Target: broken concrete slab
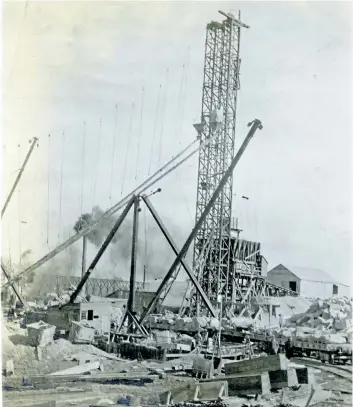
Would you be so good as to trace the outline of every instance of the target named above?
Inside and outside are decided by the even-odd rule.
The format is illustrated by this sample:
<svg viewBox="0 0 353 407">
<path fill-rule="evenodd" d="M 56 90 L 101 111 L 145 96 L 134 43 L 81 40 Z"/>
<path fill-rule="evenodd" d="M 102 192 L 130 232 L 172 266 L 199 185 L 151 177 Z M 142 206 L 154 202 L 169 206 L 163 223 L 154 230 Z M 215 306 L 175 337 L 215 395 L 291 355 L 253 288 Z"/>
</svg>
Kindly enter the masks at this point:
<svg viewBox="0 0 353 407">
<path fill-rule="evenodd" d="M 221 398 L 228 397 L 228 385 L 227 381 L 222 381 L 218 382 L 208 382 L 200 383 L 196 386 L 194 401 L 201 401 L 216 400 Z"/>
<path fill-rule="evenodd" d="M 229 396 L 263 395 L 269 394 L 271 389 L 271 385 L 268 372 L 264 372 L 259 374 L 239 374 L 228 376 L 223 376 L 218 378 L 210 379 L 201 382 L 211 382 L 228 381 L 228 392 Z"/>
<path fill-rule="evenodd" d="M 226 363 L 224 367 L 226 375 L 231 375 L 239 373 L 247 373 L 254 372 L 259 373 L 280 370 L 286 370 L 288 366 L 288 360 L 284 354 L 280 354 L 276 355 L 272 355 L 250 359 Z"/>
<path fill-rule="evenodd" d="M 191 401 L 210 401 L 217 400 L 223 397 L 228 397 L 228 383 L 225 381 L 218 380 L 220 381 L 210 381 L 190 384 L 164 392 L 160 396 L 160 400 L 162 405 L 166 405 L 186 402 Z"/>
<path fill-rule="evenodd" d="M 90 371 L 99 369 L 100 367 L 100 363 L 99 361 L 95 361 L 93 362 L 87 363 L 83 365 L 74 366 L 74 367 L 51 373 L 47 376 L 58 376 L 73 375 L 77 375 L 85 373 Z"/>
<path fill-rule="evenodd" d="M 271 386 L 271 390 L 276 390 L 287 387 L 293 387 L 298 386 L 298 381 L 296 373 L 296 370 L 292 368 L 288 368 L 287 370 L 282 370 L 272 371 L 268 372 L 270 380 Z"/>
</svg>

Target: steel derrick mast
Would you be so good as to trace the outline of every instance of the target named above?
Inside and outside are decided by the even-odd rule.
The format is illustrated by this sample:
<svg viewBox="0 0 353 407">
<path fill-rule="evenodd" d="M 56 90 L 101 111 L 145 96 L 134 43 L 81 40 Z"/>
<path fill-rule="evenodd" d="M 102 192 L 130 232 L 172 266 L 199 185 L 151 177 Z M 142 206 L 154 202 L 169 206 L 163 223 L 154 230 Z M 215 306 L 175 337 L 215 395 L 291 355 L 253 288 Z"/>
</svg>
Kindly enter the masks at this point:
<svg viewBox="0 0 353 407">
<path fill-rule="evenodd" d="M 206 32 L 203 88 L 202 100 L 201 123 L 194 125 L 198 133 L 201 143 L 210 138 L 210 143 L 200 150 L 197 190 L 196 217 L 197 221 L 230 164 L 234 155 L 236 119 L 237 95 L 239 87 L 239 74 L 240 60 L 239 56 L 240 34 L 241 27 L 249 28 L 244 24 L 240 22 L 240 12 L 237 18 L 230 14 L 219 12 L 227 18 L 222 22 L 212 22 L 207 25 Z M 235 302 L 234 270 L 229 267 L 230 253 L 230 238 L 233 186 L 233 177 L 230 177 L 194 240 L 194 266 L 203 263 L 203 267 L 195 267 L 198 279 L 204 291 L 213 303 L 217 301 L 218 296 L 222 295 L 225 304 Z M 205 259 L 200 258 L 205 255 L 204 246 L 208 246 L 207 254 Z M 200 303 L 198 299 L 194 306 Z"/>
</svg>

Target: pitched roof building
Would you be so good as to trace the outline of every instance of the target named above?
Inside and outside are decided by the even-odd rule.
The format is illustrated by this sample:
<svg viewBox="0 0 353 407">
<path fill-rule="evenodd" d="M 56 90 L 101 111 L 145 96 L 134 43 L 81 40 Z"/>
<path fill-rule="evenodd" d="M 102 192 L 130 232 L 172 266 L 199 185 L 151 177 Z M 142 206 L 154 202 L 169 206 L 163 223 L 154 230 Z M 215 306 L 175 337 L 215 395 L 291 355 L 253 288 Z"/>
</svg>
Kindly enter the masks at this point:
<svg viewBox="0 0 353 407">
<path fill-rule="evenodd" d="M 268 281 L 276 285 L 288 288 L 298 293 L 302 296 L 320 298 L 328 298 L 336 295 L 341 297 L 344 296 L 350 297 L 352 294 L 349 286 L 338 282 L 327 273 L 321 270 L 312 268 L 292 266 L 285 267 L 284 265 L 280 264 L 269 271 L 267 277 Z"/>
</svg>

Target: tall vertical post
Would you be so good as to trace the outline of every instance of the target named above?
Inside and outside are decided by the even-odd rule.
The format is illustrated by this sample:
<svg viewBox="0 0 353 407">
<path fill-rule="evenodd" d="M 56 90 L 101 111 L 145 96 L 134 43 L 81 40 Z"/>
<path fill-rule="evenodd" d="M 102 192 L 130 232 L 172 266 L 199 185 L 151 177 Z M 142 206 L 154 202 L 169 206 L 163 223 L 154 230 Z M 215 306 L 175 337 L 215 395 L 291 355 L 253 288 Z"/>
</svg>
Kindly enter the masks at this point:
<svg viewBox="0 0 353 407">
<path fill-rule="evenodd" d="M 127 310 L 129 311 L 129 315 L 128 323 L 130 331 L 133 331 L 133 320 L 130 314 L 133 314 L 135 310 L 134 308 L 135 304 L 136 277 L 136 265 L 138 246 L 138 237 L 139 221 L 140 201 L 140 197 L 136 195 L 135 199 L 134 204 L 133 227 L 132 234 L 131 261 L 130 276 L 130 289 L 128 301 L 127 306 Z"/>
<path fill-rule="evenodd" d="M 86 270 L 86 261 L 87 243 L 87 237 L 85 234 L 82 239 L 82 257 L 81 274 L 81 278 L 84 277 Z M 86 293 L 86 289 L 85 285 L 82 289 L 84 295 Z"/>
<path fill-rule="evenodd" d="M 146 279 L 146 265 L 144 265 L 143 276 L 143 288 L 145 291 Z"/>
</svg>

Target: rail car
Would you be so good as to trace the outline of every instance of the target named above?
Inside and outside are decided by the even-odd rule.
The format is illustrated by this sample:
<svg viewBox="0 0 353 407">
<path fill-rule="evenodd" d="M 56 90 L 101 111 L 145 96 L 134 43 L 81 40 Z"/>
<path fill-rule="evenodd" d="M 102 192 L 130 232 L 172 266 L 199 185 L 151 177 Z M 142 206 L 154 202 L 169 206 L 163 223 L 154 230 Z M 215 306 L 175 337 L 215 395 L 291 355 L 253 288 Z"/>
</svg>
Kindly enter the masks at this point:
<svg viewBox="0 0 353 407">
<path fill-rule="evenodd" d="M 292 339 L 290 349 L 286 351 L 286 342 L 288 338 L 281 336 L 277 336 L 276 339 L 279 345 L 279 352 L 284 353 L 286 352 L 288 357 L 302 356 L 316 359 L 333 364 L 343 364 L 352 363 L 352 344 L 347 342 L 342 344 L 328 343 L 320 342 L 319 340 L 315 341 Z M 256 343 L 258 350 L 268 353 L 271 351 L 272 334 L 268 332 L 249 332 L 248 330 L 240 328 L 236 328 L 231 330 L 227 329 L 222 330 L 222 340 L 225 340 L 229 342 L 243 342 L 245 335 L 249 335 L 251 342 Z M 171 329 L 171 326 L 167 327 L 166 324 L 156 323 L 151 324 L 151 328 L 156 330 L 163 329 Z M 179 331 L 192 336 L 196 334 L 196 332 L 184 331 Z"/>
</svg>

